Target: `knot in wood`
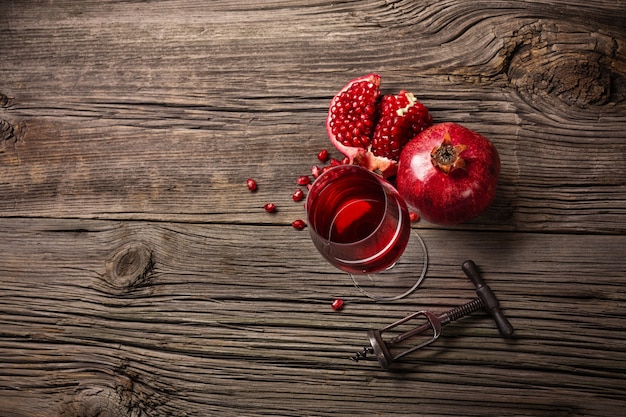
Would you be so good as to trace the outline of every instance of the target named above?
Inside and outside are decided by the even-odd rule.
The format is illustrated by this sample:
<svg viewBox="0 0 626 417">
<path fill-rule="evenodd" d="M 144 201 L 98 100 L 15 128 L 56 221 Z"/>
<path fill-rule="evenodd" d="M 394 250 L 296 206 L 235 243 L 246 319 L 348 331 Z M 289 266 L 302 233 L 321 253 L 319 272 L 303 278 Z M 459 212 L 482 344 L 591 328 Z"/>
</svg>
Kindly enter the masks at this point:
<svg viewBox="0 0 626 417">
<path fill-rule="evenodd" d="M 514 47 L 510 48 L 507 74 L 511 83 L 524 95 L 530 95 L 533 103 L 545 106 L 545 111 L 560 103 L 581 108 L 609 103 L 612 99 L 612 80 L 619 75 L 612 72 L 615 49 L 615 40 L 568 24 L 558 24 L 539 23 L 522 29 L 513 37 Z M 546 103 L 534 103 L 537 97 L 543 98 Z"/>
<path fill-rule="evenodd" d="M 0 141 L 5 142 L 3 141 L 8 141 L 15 138 L 15 132 L 14 128 L 12 124 L 5 120 L 0 119 Z"/>
<path fill-rule="evenodd" d="M 10 102 L 10 101 L 9 97 L 2 93 L 0 93 L 0 107 L 8 107 Z"/>
<path fill-rule="evenodd" d="M 118 393 L 108 388 L 91 388 L 81 392 L 75 397 L 63 403 L 60 408 L 58 416 L 61 417 L 130 417 L 131 415 L 127 406 L 124 406 L 122 399 Z"/>
<path fill-rule="evenodd" d="M 126 289 L 139 287 L 147 284 L 150 280 L 151 273 L 154 265 L 151 250 L 144 244 L 140 242 L 129 242 L 118 249 L 112 257 L 107 263 L 107 270 L 108 280 L 110 284 L 117 288 Z"/>
</svg>

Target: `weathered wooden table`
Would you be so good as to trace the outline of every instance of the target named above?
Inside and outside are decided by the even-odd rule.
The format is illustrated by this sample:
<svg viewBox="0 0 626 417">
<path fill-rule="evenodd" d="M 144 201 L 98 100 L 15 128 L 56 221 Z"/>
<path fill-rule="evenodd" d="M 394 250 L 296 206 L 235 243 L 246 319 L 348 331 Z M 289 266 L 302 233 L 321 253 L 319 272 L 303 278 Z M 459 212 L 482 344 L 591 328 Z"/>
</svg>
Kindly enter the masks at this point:
<svg viewBox="0 0 626 417">
<path fill-rule="evenodd" d="M 4 1 L 0 5 L 0 416 L 359 416 L 363 415 L 428 416 L 623 416 L 626 400 L 626 3 L 619 1 L 327 1 L 27 1 Z M 330 146 L 323 126 L 329 100 L 346 81 L 369 72 L 381 73 L 384 91 L 413 90 L 438 122 L 454 121 L 481 132 L 496 144 L 503 163 L 497 199 L 484 215 L 467 224 L 449 229 L 420 222 L 413 226 L 425 240 L 431 258 L 426 280 L 417 292 L 400 302 L 373 303 L 357 292 L 344 274 L 323 262 L 306 232 L 291 228 L 292 220 L 304 217 L 303 206 L 290 200 L 297 176 L 308 173 L 319 150 Z M 366 344 L 366 329 L 382 327 L 420 308 L 440 312 L 474 297 L 473 287 L 459 267 L 466 258 L 476 261 L 517 331 L 512 341 L 501 338 L 484 312 L 450 325 L 435 345 L 411 355 L 391 371 L 383 371 L 375 360 L 353 362 L 347 358 Z M 337 295 L 350 300 L 342 312 L 334 312 L 329 305 Z M 256 177 L 260 190 L 251 194 L 246 187 L 246 177 Z M 272 216 L 261 208 L 270 200 L 280 209 Z"/>
</svg>

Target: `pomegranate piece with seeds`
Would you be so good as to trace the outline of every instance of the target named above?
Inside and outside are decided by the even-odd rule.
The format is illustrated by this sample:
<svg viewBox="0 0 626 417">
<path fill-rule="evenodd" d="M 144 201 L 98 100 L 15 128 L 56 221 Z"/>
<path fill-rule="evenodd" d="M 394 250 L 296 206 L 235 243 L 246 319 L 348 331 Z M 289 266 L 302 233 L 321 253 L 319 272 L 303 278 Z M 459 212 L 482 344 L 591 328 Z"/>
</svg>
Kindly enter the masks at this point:
<svg viewBox="0 0 626 417">
<path fill-rule="evenodd" d="M 380 174 L 385 178 L 396 175 L 400 152 L 406 143 L 426 128 L 432 125 L 432 119 L 426 107 L 417 100 L 413 94 L 403 91 L 396 95 L 381 95 L 380 88 L 381 77 L 377 74 L 370 74 L 351 81 L 331 100 L 326 123 L 328 135 L 334 146 L 348 158 L 348 163 L 360 165 Z"/>
</svg>

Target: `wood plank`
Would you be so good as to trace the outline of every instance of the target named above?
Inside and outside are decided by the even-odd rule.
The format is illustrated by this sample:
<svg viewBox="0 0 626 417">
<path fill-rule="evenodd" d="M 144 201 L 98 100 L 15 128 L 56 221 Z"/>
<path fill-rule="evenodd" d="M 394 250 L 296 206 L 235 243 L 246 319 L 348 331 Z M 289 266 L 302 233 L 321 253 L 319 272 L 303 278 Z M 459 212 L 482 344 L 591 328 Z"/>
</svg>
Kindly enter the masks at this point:
<svg viewBox="0 0 626 417">
<path fill-rule="evenodd" d="M 420 230 L 432 257 L 428 277 L 419 291 L 405 301 L 378 305 L 363 298 L 343 274 L 324 264 L 306 234 L 289 227 L 43 219 L 4 219 L 0 221 L 0 315 L 1 327 L 0 408 L 17 416 L 50 415 L 45 409 L 73 415 L 90 407 L 107 407 L 124 415 L 141 410 L 149 415 L 201 415 L 212 413 L 231 415 L 309 415 L 354 414 L 366 409 L 374 413 L 389 414 L 473 415 L 499 410 L 498 415 L 613 415 L 624 403 L 626 354 L 623 350 L 625 329 L 624 271 L 620 266 L 626 249 L 626 236 L 533 234 Z M 471 285 L 458 266 L 466 257 L 476 260 L 517 331 L 512 341 L 501 340 L 491 320 L 481 313 L 445 328 L 443 337 L 433 347 L 415 354 L 391 373 L 380 370 L 376 361 L 351 362 L 348 357 L 367 343 L 365 330 L 382 327 L 419 308 L 440 312 L 475 297 Z M 350 301 L 341 313 L 333 312 L 329 303 L 338 294 Z M 38 399 L 25 407 L 25 398 Z M 284 261 L 297 253 L 292 263 Z"/>
<path fill-rule="evenodd" d="M 625 306 L 626 208 L 626 37 L 624 4 L 608 0 L 429 2 L 396 1 L 260 0 L 254 2 L 179 0 L 152 2 L 101 0 L 43 2 L 28 0 L 0 4 L 0 407 L 2 417 L 342 415 L 451 416 L 619 416 L 626 404 Z M 427 278 L 418 291 L 405 300 L 383 305 L 364 299 L 345 275 L 324 262 L 305 232 L 288 225 L 305 214 L 301 204 L 290 200 L 297 176 L 308 173 L 320 148 L 329 146 L 323 123 L 330 98 L 349 79 L 372 71 L 382 73 L 384 91 L 411 90 L 428 106 L 436 121 L 457 121 L 490 137 L 501 153 L 503 169 L 496 202 L 483 216 L 466 225 L 446 230 L 423 222 L 414 226 L 427 243 L 430 260 Z M 367 344 L 366 329 L 383 327 L 421 308 L 439 313 L 473 299 L 475 292 L 459 266 L 466 259 L 475 259 L 517 331 L 513 340 L 503 340 L 486 314 L 480 312 L 447 327 L 434 346 L 412 354 L 388 373 L 370 357 L 355 363 L 348 358 Z M 244 181 L 252 175 L 260 184 L 258 193 L 248 193 Z M 329 308 L 335 296 L 348 301 L 341 313 Z M 280 209 L 272 216 L 261 206 L 272 199 Z"/>
<path fill-rule="evenodd" d="M 0 63 L 3 135 L 0 157 L 0 210 L 3 216 L 27 216 L 287 224 L 302 212 L 289 201 L 295 176 L 308 172 L 319 149 L 329 146 L 323 127 L 328 100 L 350 78 L 372 70 L 381 72 L 387 90 L 412 89 L 431 110 L 436 121 L 458 121 L 492 138 L 504 160 L 500 191 L 491 210 L 467 228 L 625 233 L 626 161 L 623 134 L 626 123 L 626 59 L 620 6 L 610 2 L 590 9 L 586 3 L 570 2 L 558 21 L 551 12 L 561 7 L 512 2 L 497 8 L 488 3 L 415 6 L 375 2 L 335 3 L 322 1 L 299 7 L 259 2 L 254 14 L 245 6 L 221 1 L 213 8 L 199 8 L 197 4 L 172 1 L 148 8 L 134 2 L 63 4 L 47 8 L 34 4 L 9 5 L 2 21 L 8 29 L 1 33 L 6 54 Z M 254 199 L 244 195 L 242 185 L 248 176 L 258 177 L 263 191 Z M 270 219 L 258 208 L 269 199 L 275 200 L 285 214 Z M 584 84 L 571 86 L 570 78 L 584 76 Z M 134 13 L 142 13 L 141 23 L 134 24 Z M 543 80 L 533 74 L 549 74 Z"/>
</svg>

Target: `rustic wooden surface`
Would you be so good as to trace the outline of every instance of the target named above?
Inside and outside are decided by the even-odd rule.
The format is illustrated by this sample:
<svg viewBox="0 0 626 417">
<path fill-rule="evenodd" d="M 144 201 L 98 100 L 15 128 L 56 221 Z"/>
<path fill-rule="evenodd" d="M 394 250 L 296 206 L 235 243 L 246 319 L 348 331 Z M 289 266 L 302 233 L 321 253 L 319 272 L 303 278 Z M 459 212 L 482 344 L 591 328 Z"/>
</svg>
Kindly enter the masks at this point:
<svg viewBox="0 0 626 417">
<path fill-rule="evenodd" d="M 618 416 L 626 405 L 626 5 L 620 1 L 331 1 L 327 0 L 183 1 L 0 1 L 0 416 L 335 416 L 339 415 L 452 416 Z M 431 260 L 427 278 L 417 293 L 399 303 L 375 304 L 361 297 L 344 275 L 322 261 L 306 233 L 292 229 L 290 221 L 304 216 L 302 206 L 289 200 L 296 176 L 308 172 L 318 150 L 329 146 L 323 124 L 329 99 L 348 79 L 374 71 L 382 74 L 384 90 L 413 90 L 437 121 L 456 121 L 487 135 L 499 148 L 503 168 L 497 199 L 486 214 L 466 225 L 445 229 L 422 222 L 414 225 L 427 244 Z M 420 308 L 440 312 L 474 297 L 472 286 L 459 269 L 464 259 L 473 259 L 480 267 L 517 331 L 514 340 L 502 340 L 488 317 L 480 313 L 448 327 L 436 345 L 410 356 L 390 373 L 380 369 L 376 361 L 351 362 L 347 357 L 367 344 L 366 329 L 382 327 Z M 329 308 L 336 295 L 350 299 L 342 313 Z M 256 177 L 260 191 L 248 193 L 245 178 Z M 270 199 L 280 207 L 272 216 L 260 208 Z"/>
</svg>

